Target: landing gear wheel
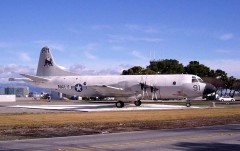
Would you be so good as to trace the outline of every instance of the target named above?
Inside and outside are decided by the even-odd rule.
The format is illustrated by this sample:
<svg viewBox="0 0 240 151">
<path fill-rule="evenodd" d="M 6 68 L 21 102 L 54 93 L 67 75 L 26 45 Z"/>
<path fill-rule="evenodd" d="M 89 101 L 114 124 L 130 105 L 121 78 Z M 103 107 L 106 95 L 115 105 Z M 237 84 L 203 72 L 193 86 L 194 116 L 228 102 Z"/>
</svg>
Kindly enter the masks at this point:
<svg viewBox="0 0 240 151">
<path fill-rule="evenodd" d="M 142 102 L 139 100 L 134 102 L 135 106 L 141 106 Z"/>
<path fill-rule="evenodd" d="M 121 108 L 124 107 L 124 102 L 120 101 L 118 101 L 117 103 L 116 101 L 116 106 L 117 108 Z"/>
<path fill-rule="evenodd" d="M 190 101 L 189 103 L 188 101 L 186 104 L 186 107 L 190 107 L 191 105 Z"/>
</svg>

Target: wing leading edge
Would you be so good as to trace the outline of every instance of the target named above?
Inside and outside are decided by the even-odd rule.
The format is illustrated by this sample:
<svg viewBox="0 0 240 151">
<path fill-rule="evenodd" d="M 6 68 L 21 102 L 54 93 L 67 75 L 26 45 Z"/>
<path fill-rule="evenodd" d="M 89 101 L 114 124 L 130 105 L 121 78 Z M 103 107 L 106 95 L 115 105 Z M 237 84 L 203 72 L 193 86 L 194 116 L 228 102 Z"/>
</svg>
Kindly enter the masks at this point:
<svg viewBox="0 0 240 151">
<path fill-rule="evenodd" d="M 90 87 L 95 90 L 97 92 L 104 96 L 119 97 L 130 97 L 134 95 L 135 95 L 135 93 L 131 91 L 125 91 L 124 89 L 116 87 L 104 85 L 98 85 Z"/>
</svg>

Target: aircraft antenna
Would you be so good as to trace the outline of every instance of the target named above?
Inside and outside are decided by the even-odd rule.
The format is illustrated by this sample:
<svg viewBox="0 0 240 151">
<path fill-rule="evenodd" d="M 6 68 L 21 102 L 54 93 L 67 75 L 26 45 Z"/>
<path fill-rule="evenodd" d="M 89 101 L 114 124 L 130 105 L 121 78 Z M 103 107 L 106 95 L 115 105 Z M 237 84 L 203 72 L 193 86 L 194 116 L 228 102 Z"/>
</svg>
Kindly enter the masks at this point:
<svg viewBox="0 0 240 151">
<path fill-rule="evenodd" d="M 155 57 L 155 49 L 153 52 L 153 60 L 157 59 Z"/>
<path fill-rule="evenodd" d="M 151 62 L 152 58 L 152 52 L 150 50 L 150 59 L 149 59 Z"/>
</svg>

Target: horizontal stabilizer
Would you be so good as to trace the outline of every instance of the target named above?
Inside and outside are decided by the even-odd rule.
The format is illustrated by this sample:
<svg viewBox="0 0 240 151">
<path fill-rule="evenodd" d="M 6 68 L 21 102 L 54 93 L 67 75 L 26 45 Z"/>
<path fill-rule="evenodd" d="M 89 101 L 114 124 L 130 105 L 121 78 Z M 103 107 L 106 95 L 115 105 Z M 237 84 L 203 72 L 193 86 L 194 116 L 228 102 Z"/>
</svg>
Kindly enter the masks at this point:
<svg viewBox="0 0 240 151">
<path fill-rule="evenodd" d="M 28 78 L 9 78 L 8 81 L 19 81 L 28 82 L 32 82 L 32 80 Z"/>
<path fill-rule="evenodd" d="M 35 76 L 26 74 L 19 74 L 34 81 L 35 82 L 44 82 L 49 81 L 49 79 L 40 77 L 39 76 Z"/>
</svg>

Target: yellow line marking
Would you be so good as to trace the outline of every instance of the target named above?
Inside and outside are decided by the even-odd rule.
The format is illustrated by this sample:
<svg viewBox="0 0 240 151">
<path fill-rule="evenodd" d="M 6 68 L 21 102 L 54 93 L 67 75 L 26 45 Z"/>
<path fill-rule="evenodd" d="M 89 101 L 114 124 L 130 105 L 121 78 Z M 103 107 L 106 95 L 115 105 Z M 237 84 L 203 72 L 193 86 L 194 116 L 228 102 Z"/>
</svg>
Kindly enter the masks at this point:
<svg viewBox="0 0 240 151">
<path fill-rule="evenodd" d="M 186 140 L 201 139 L 214 138 L 218 137 L 233 136 L 240 135 L 240 133 L 220 133 L 218 134 L 202 136 L 198 135 L 200 136 L 184 137 L 179 138 L 165 139 L 159 139 L 143 141 L 135 142 L 122 143 L 116 144 L 111 144 L 101 145 L 91 146 L 76 148 L 62 149 L 65 150 L 87 150 L 98 149 L 109 148 L 125 146 L 140 145 L 146 144 L 161 143 L 165 142 L 180 141 Z"/>
</svg>

